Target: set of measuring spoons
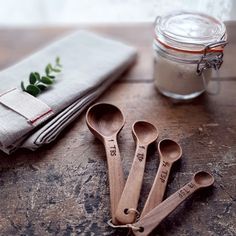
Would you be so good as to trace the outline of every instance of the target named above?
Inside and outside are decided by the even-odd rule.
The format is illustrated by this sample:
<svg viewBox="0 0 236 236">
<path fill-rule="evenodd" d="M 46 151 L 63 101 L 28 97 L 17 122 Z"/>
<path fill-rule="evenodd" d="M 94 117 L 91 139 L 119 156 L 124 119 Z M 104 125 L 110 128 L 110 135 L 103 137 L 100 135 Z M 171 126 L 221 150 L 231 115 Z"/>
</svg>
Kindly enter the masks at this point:
<svg viewBox="0 0 236 236">
<path fill-rule="evenodd" d="M 126 183 L 124 176 L 120 154 L 117 142 L 117 136 L 123 127 L 125 122 L 124 116 L 119 108 L 111 104 L 105 103 L 98 103 L 89 108 L 86 114 L 86 122 L 88 127 L 95 137 L 99 139 L 105 146 L 108 168 L 108 173 L 110 193 L 110 199 L 112 220 L 109 223 L 113 228 L 124 227 L 132 229 L 134 235 L 141 236 L 145 236 L 151 233 L 151 231 L 181 203 L 197 189 L 207 187 L 213 184 L 214 180 L 213 176 L 209 172 L 202 171 L 195 173 L 191 181 L 162 202 L 172 164 L 181 158 L 182 150 L 178 143 L 170 139 L 163 139 L 158 144 L 158 150 L 160 158 L 160 164 L 153 184 L 140 217 L 137 220 L 137 210 L 138 202 L 142 185 L 148 146 L 152 143 L 156 141 L 159 135 L 158 131 L 154 125 L 146 121 L 138 121 L 133 124 L 132 128 L 132 132 L 136 145 L 136 149 L 134 159 Z"/>
</svg>

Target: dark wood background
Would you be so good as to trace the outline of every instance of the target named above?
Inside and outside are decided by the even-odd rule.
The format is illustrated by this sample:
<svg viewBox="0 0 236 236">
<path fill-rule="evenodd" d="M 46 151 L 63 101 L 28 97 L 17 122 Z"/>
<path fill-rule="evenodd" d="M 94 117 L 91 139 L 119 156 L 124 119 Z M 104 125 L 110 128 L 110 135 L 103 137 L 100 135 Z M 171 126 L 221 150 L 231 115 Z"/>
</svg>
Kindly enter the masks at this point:
<svg viewBox="0 0 236 236">
<path fill-rule="evenodd" d="M 160 139 L 168 137 L 179 141 L 183 149 L 182 161 L 175 164 L 170 175 L 166 196 L 173 193 L 191 179 L 194 172 L 200 170 L 207 170 L 212 172 L 216 180 L 214 187 L 196 193 L 160 224 L 153 234 L 166 236 L 177 235 L 232 236 L 236 235 L 236 108 L 236 68 L 235 64 L 236 46 L 236 23 L 228 21 L 229 44 L 225 50 L 225 61 L 220 73 L 220 77 L 222 81 L 220 94 L 216 96 L 203 95 L 191 102 L 185 103 L 175 103 L 157 93 L 152 82 L 152 42 L 153 30 L 151 24 L 83 26 L 79 27 L 91 30 L 137 47 L 139 54 L 137 64 L 109 89 L 99 100 L 113 103 L 120 107 L 126 116 L 126 124 L 119 136 L 119 144 L 126 176 L 131 166 L 135 148 L 131 133 L 131 126 L 136 119 L 144 119 L 154 123 L 160 131 Z M 125 231 L 112 229 L 105 223 L 110 219 L 109 204 L 109 194 L 105 154 L 102 144 L 93 137 L 86 127 L 84 113 L 61 134 L 55 142 L 42 148 L 35 152 L 20 150 L 10 156 L 0 153 L 0 235 L 59 235 L 63 236 L 76 235 L 127 235 Z M 72 28 L 0 29 L 0 68 L 3 69 L 59 37 L 78 28 Z M 159 158 L 154 144 L 149 151 L 139 206 L 141 210 L 150 189 L 158 167 Z"/>
</svg>

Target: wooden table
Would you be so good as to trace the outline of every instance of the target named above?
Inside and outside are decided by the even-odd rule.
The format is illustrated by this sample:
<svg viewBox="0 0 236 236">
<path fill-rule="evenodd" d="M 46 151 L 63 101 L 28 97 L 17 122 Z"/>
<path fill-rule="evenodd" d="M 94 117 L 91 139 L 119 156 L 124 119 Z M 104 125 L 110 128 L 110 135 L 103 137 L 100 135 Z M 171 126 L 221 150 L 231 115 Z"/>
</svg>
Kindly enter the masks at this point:
<svg viewBox="0 0 236 236">
<path fill-rule="evenodd" d="M 167 189 L 166 196 L 170 195 L 190 180 L 194 172 L 202 169 L 210 171 L 214 174 L 216 181 L 213 187 L 205 191 L 201 191 L 195 194 L 160 224 L 153 235 L 203 235 L 236 236 L 236 103 L 236 68 L 235 64 L 236 48 L 236 23 L 229 22 L 228 27 L 230 43 L 225 50 L 225 62 L 221 70 L 222 89 L 219 95 L 215 96 L 204 95 L 189 103 L 175 103 L 157 93 L 152 82 L 152 24 L 87 26 L 83 27 L 136 46 L 139 52 L 139 58 L 137 64 L 106 92 L 99 100 L 116 104 L 122 109 L 126 117 L 126 124 L 119 136 L 119 143 L 126 177 L 131 166 L 135 148 L 131 133 L 131 124 L 138 119 L 145 119 L 151 121 L 160 129 L 160 139 L 168 137 L 179 141 L 183 149 L 183 156 L 182 161 L 176 164 L 172 170 Z M 61 134 L 55 142 L 42 148 L 35 152 L 21 150 L 10 156 L 0 153 L 0 235 L 97 235 L 126 235 L 124 231 L 116 231 L 110 228 L 106 223 L 110 218 L 109 205 L 109 194 L 105 154 L 102 144 L 93 137 L 86 127 L 83 114 Z M 75 29 L 71 28 L 39 28 L 37 29 L 0 29 L 0 68 L 4 68 L 56 38 Z M 139 208 L 141 210 L 152 184 L 158 165 L 159 160 L 156 147 L 152 145 L 148 156 Z"/>
</svg>

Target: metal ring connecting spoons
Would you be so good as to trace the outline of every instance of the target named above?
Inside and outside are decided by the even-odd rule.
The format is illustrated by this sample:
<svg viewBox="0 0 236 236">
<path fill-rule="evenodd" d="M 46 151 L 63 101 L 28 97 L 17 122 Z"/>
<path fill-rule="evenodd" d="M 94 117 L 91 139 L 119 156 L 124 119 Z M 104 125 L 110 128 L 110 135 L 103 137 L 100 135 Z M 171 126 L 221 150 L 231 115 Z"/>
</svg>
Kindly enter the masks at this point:
<svg viewBox="0 0 236 236">
<path fill-rule="evenodd" d="M 113 224 L 116 224 L 115 217 L 115 212 L 123 190 L 125 181 L 124 182 L 124 177 L 120 155 L 120 154 L 117 142 L 117 136 L 121 129 L 123 128 L 125 120 L 123 115 L 119 108 L 111 104 L 104 103 L 96 104 L 89 108 L 86 114 L 86 122 L 88 127 L 93 134 L 104 144 L 106 152 L 108 167 L 109 184 L 110 192 L 110 197 L 112 220 Z"/>
<path fill-rule="evenodd" d="M 188 197 L 192 194 L 197 190 L 201 188 L 203 188 L 211 186 L 214 182 L 214 177 L 209 173 L 204 171 L 200 171 L 200 172 L 195 173 L 191 181 L 184 186 L 161 203 L 153 209 L 143 217 L 140 218 L 138 222 L 137 222 L 132 225 L 133 227 L 132 232 L 133 230 L 134 235 L 139 236 L 146 236 L 150 234 L 153 230 L 153 229 L 157 227 L 162 220 L 166 217 L 179 205 Z M 139 230 L 137 230 L 137 227 L 139 227 Z"/>
</svg>

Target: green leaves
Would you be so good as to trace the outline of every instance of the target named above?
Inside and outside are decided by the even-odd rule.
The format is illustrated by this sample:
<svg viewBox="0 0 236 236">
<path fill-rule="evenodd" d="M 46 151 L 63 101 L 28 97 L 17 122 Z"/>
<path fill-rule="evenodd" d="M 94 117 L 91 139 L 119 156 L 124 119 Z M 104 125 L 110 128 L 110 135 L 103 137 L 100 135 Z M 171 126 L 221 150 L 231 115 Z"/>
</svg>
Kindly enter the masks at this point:
<svg viewBox="0 0 236 236">
<path fill-rule="evenodd" d="M 56 65 L 57 67 L 61 67 L 62 69 L 62 65 L 60 63 L 60 58 L 58 56 L 56 59 Z"/>
<path fill-rule="evenodd" d="M 27 92 L 32 95 L 35 96 L 36 96 L 42 91 L 36 86 L 31 84 L 26 87 L 26 92 Z"/>
<path fill-rule="evenodd" d="M 35 84 L 37 80 L 37 79 L 36 75 L 32 72 L 31 74 L 30 72 L 29 80 L 30 84 Z"/>
<path fill-rule="evenodd" d="M 60 59 L 58 56 L 55 60 L 55 64 L 53 67 L 51 63 L 50 63 L 45 67 L 45 71 L 46 75 L 42 76 L 37 72 L 31 72 L 29 76 L 29 85 L 28 85 L 25 87 L 23 80 L 21 83 L 21 88 L 23 91 L 28 93 L 34 96 L 36 96 L 46 89 L 51 85 L 54 83 L 55 75 L 55 73 L 60 73 L 61 71 L 62 66 L 60 63 Z"/>
<path fill-rule="evenodd" d="M 61 72 L 61 70 L 56 68 L 52 68 L 52 71 L 57 73 Z"/>
<path fill-rule="evenodd" d="M 48 77 L 43 76 L 41 79 L 41 82 L 47 85 L 49 85 L 53 83 L 53 80 Z"/>
<path fill-rule="evenodd" d="M 46 76 L 47 75 L 50 73 L 50 69 L 49 64 L 48 64 L 45 69 Z"/>
<path fill-rule="evenodd" d="M 39 81 L 40 79 L 40 74 L 38 72 L 34 72 L 34 74 L 37 80 Z"/>
<path fill-rule="evenodd" d="M 21 80 L 21 89 L 24 91 L 26 91 L 24 84 L 23 80 L 22 82 Z"/>
<path fill-rule="evenodd" d="M 47 89 L 47 86 L 43 84 L 38 84 L 37 86 L 41 91 L 45 91 L 43 90 Z"/>
<path fill-rule="evenodd" d="M 60 59 L 58 56 L 55 60 L 55 64 L 56 62 L 55 66 L 51 66 L 53 65 L 50 63 L 46 66 L 45 71 L 45 72 L 47 76 L 48 77 L 50 78 L 52 72 L 59 73 L 61 72 L 62 65 L 60 63 Z"/>
</svg>

